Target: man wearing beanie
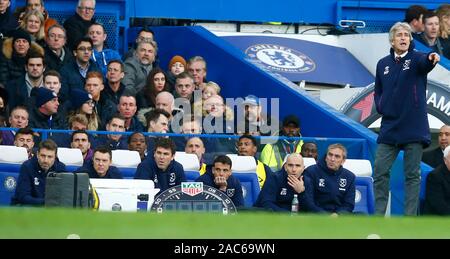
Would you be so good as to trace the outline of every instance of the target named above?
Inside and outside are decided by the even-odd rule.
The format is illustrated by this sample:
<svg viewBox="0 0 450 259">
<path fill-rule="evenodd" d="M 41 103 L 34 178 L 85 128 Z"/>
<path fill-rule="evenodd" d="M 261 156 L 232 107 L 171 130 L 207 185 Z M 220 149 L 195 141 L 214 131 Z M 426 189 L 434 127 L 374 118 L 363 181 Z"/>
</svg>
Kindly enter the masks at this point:
<svg viewBox="0 0 450 259">
<path fill-rule="evenodd" d="M 16 30 L 11 32 L 11 38 L 7 38 L 3 43 L 2 48 L 2 54 L 0 60 L 0 84 L 6 85 L 9 81 L 20 77 L 25 74 L 25 69 L 26 55 L 31 51 L 44 55 L 44 49 L 36 43 L 31 41 L 30 35 L 25 31 L 21 29 Z"/>
<path fill-rule="evenodd" d="M 32 108 L 30 112 L 29 124 L 31 128 L 52 129 L 65 129 L 66 127 L 64 119 L 64 115 L 58 113 L 58 109 L 59 105 L 58 98 L 56 93 L 44 87 L 41 87 L 35 90 L 36 98 L 35 107 Z M 53 135 L 50 132 L 49 136 Z"/>
</svg>

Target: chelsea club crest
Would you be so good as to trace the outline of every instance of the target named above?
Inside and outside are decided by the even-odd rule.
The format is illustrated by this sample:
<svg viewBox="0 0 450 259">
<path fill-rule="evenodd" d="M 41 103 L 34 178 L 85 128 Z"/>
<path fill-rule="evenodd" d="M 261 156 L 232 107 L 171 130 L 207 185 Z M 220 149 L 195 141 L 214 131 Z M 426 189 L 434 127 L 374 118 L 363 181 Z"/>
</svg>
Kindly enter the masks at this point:
<svg viewBox="0 0 450 259">
<path fill-rule="evenodd" d="M 247 48 L 245 52 L 250 58 L 255 59 L 261 61 L 264 66 L 268 69 L 278 72 L 293 73 L 306 73 L 315 70 L 316 66 L 313 60 L 304 54 L 290 48 L 278 45 L 272 44 L 257 44 L 251 46 Z"/>
</svg>

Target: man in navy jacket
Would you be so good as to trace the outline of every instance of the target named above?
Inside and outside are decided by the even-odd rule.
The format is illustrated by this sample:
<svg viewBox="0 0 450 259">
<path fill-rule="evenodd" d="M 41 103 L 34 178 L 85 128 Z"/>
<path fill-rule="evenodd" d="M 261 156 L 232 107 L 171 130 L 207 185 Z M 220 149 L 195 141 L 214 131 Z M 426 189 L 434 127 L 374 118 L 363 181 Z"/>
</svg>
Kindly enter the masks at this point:
<svg viewBox="0 0 450 259">
<path fill-rule="evenodd" d="M 384 215 L 386 211 L 389 193 L 389 171 L 400 150 L 404 150 L 405 186 L 405 215 L 417 215 L 418 202 L 420 186 L 420 164 L 423 148 L 428 146 L 431 141 L 427 113 L 426 93 L 427 75 L 440 60 L 440 56 L 436 53 L 425 54 L 414 50 L 411 33 L 411 27 L 406 23 L 398 22 L 391 27 L 389 34 L 389 40 L 392 47 L 389 55 L 378 61 L 376 71 L 374 99 L 377 111 L 382 117 L 380 131 L 377 141 L 378 145 L 374 168 L 375 213 Z"/>
<path fill-rule="evenodd" d="M 319 160 L 316 165 L 309 166 L 305 171 L 305 177 L 306 201 L 308 209 L 313 212 L 337 214 L 348 213 L 352 213 L 355 205 L 355 176 L 351 171 L 344 169 L 342 165 L 344 164 L 347 154 L 346 148 L 340 144 L 333 144 L 329 146 L 325 157 Z"/>
<path fill-rule="evenodd" d="M 202 182 L 207 185 L 214 187 L 218 189 L 227 195 L 233 202 L 236 207 L 240 207 L 244 205 L 244 201 L 242 187 L 240 181 L 232 175 L 231 167 L 232 169 L 232 161 L 228 156 L 224 155 L 220 155 L 214 159 L 213 167 L 208 167 L 207 172 L 196 179 L 196 182 Z"/>
<path fill-rule="evenodd" d="M 111 150 L 107 147 L 103 146 L 98 146 L 94 151 L 93 157 L 91 161 L 89 161 L 76 171 L 78 173 L 88 173 L 89 177 L 90 178 L 113 179 L 122 179 L 123 177 L 121 173 L 117 167 L 111 166 L 112 160 L 112 154 Z"/>
<path fill-rule="evenodd" d="M 256 207 L 262 207 L 273 211 L 282 212 L 286 212 L 291 211 L 292 200 L 295 194 L 298 194 L 299 206 L 299 211 L 303 211 L 307 210 L 305 196 L 305 185 L 302 174 L 304 170 L 304 164 L 302 156 L 297 153 L 288 154 L 286 161 L 281 170 L 273 174 L 269 174 L 255 204 Z"/>
<path fill-rule="evenodd" d="M 47 174 L 50 172 L 66 172 L 66 165 L 59 161 L 56 155 L 57 151 L 57 145 L 53 140 L 47 139 L 39 144 L 37 155 L 26 161 L 21 166 L 18 180 L 15 195 L 12 199 L 12 204 L 29 205 L 39 206 L 44 205 L 45 199 L 45 187 Z"/>
<path fill-rule="evenodd" d="M 140 179 L 153 180 L 156 188 L 160 188 L 160 193 L 169 188 L 179 185 L 187 180 L 186 179 L 182 165 L 174 160 L 176 149 L 174 142 L 168 138 L 157 138 L 155 145 L 155 150 L 153 156 L 147 156 L 147 158 L 139 164 L 134 179 Z"/>
</svg>

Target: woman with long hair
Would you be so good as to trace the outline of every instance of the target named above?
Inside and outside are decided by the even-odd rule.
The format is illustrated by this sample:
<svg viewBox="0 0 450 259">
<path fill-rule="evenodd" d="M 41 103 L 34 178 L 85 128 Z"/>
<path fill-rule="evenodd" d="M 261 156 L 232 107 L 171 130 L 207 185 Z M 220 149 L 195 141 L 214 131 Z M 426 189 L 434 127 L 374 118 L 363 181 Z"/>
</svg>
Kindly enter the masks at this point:
<svg viewBox="0 0 450 259">
<path fill-rule="evenodd" d="M 21 28 L 29 33 L 32 39 L 32 41 L 34 41 L 43 47 L 45 44 L 45 27 L 44 29 L 45 20 L 43 15 L 40 11 L 36 10 L 30 10 L 26 12 L 20 25 Z"/>
<path fill-rule="evenodd" d="M 100 126 L 100 120 L 94 108 L 94 103 L 91 95 L 86 92 L 85 90 L 81 89 L 74 89 L 71 93 L 71 109 L 69 113 L 69 117 L 75 114 L 84 114 L 88 120 L 87 130 L 92 130 L 97 131 Z"/>
<path fill-rule="evenodd" d="M 144 87 L 136 96 L 137 103 L 138 109 L 151 107 L 155 107 L 155 101 L 157 94 L 163 91 L 169 91 L 169 87 L 166 79 L 167 79 L 166 74 L 161 68 L 157 67 L 152 69 L 147 77 L 147 81 Z"/>
</svg>

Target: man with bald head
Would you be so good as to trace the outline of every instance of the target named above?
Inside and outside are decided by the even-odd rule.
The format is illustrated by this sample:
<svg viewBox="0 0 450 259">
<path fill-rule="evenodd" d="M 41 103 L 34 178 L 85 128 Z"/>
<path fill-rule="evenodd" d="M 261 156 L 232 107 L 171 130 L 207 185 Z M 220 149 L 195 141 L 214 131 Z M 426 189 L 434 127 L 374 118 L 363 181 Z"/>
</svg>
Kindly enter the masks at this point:
<svg viewBox="0 0 450 259">
<path fill-rule="evenodd" d="M 450 141 L 450 126 L 448 125 L 443 125 L 440 129 L 438 139 L 438 147 L 435 148 L 431 150 L 424 152 L 422 156 L 422 162 L 426 163 L 434 168 L 444 163 L 443 156 L 443 152 L 445 148 L 449 145 Z"/>
<path fill-rule="evenodd" d="M 304 164 L 302 156 L 296 152 L 288 155 L 284 164 L 281 170 L 268 176 L 255 204 L 256 207 L 261 207 L 272 211 L 281 212 L 289 212 L 291 209 L 292 200 L 295 194 L 297 194 L 299 202 L 299 211 L 303 212 L 306 211 L 305 184 L 304 179 L 302 175 L 304 170 Z"/>
<path fill-rule="evenodd" d="M 174 108 L 174 96 L 170 93 L 166 91 L 163 91 L 158 94 L 157 95 L 155 99 L 155 108 L 158 108 L 167 111 L 172 117 L 172 113 Z"/>
</svg>

